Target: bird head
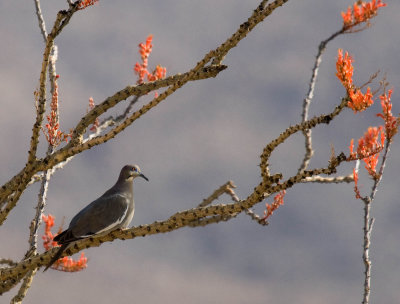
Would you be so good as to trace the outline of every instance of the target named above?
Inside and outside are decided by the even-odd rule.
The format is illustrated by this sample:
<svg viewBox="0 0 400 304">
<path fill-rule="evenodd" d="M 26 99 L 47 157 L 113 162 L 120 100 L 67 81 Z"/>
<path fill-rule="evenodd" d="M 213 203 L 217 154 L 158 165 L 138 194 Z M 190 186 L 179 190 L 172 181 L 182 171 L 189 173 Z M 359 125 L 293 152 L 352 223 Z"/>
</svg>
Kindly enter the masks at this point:
<svg viewBox="0 0 400 304">
<path fill-rule="evenodd" d="M 139 176 L 143 178 L 148 181 L 148 178 L 143 174 L 142 174 L 140 169 L 139 166 L 135 165 L 127 165 L 123 167 L 120 174 L 120 180 L 121 178 L 125 181 L 131 181 L 135 178 Z"/>
</svg>

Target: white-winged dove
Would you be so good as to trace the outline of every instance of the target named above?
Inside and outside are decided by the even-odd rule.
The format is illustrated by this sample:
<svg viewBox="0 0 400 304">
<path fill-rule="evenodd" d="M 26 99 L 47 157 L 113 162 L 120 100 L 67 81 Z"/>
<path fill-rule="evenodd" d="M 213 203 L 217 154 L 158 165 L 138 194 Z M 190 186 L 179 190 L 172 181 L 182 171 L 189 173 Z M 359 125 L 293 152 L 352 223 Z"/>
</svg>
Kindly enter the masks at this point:
<svg viewBox="0 0 400 304">
<path fill-rule="evenodd" d="M 58 260 L 63 252 L 71 242 L 95 235 L 104 235 L 116 229 L 128 227 L 134 215 L 135 204 L 133 198 L 133 179 L 138 176 L 142 177 L 148 181 L 148 178 L 143 175 L 137 165 L 127 165 L 122 168 L 117 183 L 107 191 L 100 197 L 81 210 L 71 221 L 68 229 L 62 232 L 53 239 L 62 246 L 60 248 L 48 264 L 44 270 L 45 271 L 56 261 Z"/>
</svg>

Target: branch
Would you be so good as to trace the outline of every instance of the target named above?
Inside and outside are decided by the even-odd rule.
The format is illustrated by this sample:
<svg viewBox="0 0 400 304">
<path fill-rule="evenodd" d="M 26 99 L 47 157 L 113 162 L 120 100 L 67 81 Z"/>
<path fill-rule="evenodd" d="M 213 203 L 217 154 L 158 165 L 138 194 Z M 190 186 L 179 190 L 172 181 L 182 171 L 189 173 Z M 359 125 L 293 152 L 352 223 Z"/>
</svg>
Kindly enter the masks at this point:
<svg viewBox="0 0 400 304">
<path fill-rule="evenodd" d="M 236 202 L 240 201 L 233 189 L 237 187 L 233 184 L 233 181 L 229 181 L 223 185 L 213 192 L 208 198 L 204 199 L 202 203 L 201 203 L 196 207 L 204 207 L 210 205 L 213 201 L 218 199 L 221 195 L 225 193 L 231 196 L 232 200 Z"/>
<path fill-rule="evenodd" d="M 104 120 L 98 124 L 100 125 L 96 128 L 96 132 L 95 132 L 91 134 L 85 139 L 82 141 L 85 142 L 97 136 L 104 130 L 110 126 L 113 126 L 125 120 L 130 112 L 134 104 L 139 100 L 139 96 L 133 96 L 135 97 L 131 100 L 126 108 L 123 113 L 115 117 L 113 116 L 103 119 Z"/>
<path fill-rule="evenodd" d="M 228 52 L 239 43 L 242 39 L 246 37 L 249 32 L 254 29 L 254 27 L 263 21 L 267 17 L 277 8 L 284 4 L 289 0 L 276 0 L 271 3 L 267 5 L 268 0 L 263 0 L 248 19 L 246 22 L 242 23 L 237 31 L 229 38 L 215 50 L 208 53 L 204 59 L 197 65 L 202 65 L 202 62 L 208 63 L 213 58 L 212 65 L 220 64 Z"/>
<path fill-rule="evenodd" d="M 317 78 L 320 64 L 322 60 L 322 56 L 326 49 L 328 43 L 338 36 L 344 32 L 342 28 L 341 30 L 336 32 L 329 37 L 325 40 L 321 41 L 318 49 L 318 53 L 315 59 L 314 66 L 312 70 L 312 75 L 309 84 L 309 88 L 306 97 L 303 102 L 302 122 L 305 122 L 308 118 L 309 110 L 314 93 Z M 303 160 L 298 172 L 305 170 L 308 166 L 311 158 L 313 154 L 312 143 L 312 133 L 311 129 L 302 131 L 305 138 L 305 148 L 306 152 Z"/>
<path fill-rule="evenodd" d="M 25 277 L 24 276 L 23 282 L 17 294 L 12 299 L 10 303 L 12 304 L 15 303 L 22 303 L 22 301 L 26 295 L 27 292 L 31 285 L 32 284 L 33 278 L 37 271 L 37 269 L 33 269 L 35 270 L 30 270 Z"/>
<path fill-rule="evenodd" d="M 365 277 L 364 278 L 364 288 L 363 299 L 362 304 L 368 304 L 370 295 L 371 283 L 371 262 L 369 256 L 369 249 L 371 242 L 371 236 L 374 220 L 370 215 L 371 201 L 364 204 L 364 225 L 363 230 L 364 234 L 363 249 L 363 260 L 365 268 L 364 273 Z"/>
<path fill-rule="evenodd" d="M 245 213 L 251 217 L 251 219 L 255 221 L 259 224 L 263 226 L 265 226 L 269 224 L 267 220 L 266 220 L 262 217 L 255 213 L 250 209 L 246 209 L 248 210 L 245 210 Z"/>
<path fill-rule="evenodd" d="M 324 115 L 317 116 L 309 120 L 296 125 L 292 126 L 288 128 L 277 138 L 272 141 L 265 147 L 261 156 L 261 161 L 260 165 L 261 171 L 261 175 L 265 183 L 270 183 L 270 179 L 269 166 L 268 160 L 273 151 L 288 138 L 296 132 L 301 131 L 310 130 L 318 124 L 324 123 L 329 124 L 332 119 L 333 119 L 346 107 L 348 100 L 347 98 L 343 98 L 340 104 L 336 107 L 332 113 Z M 299 173 L 301 173 L 301 169 Z"/>
<path fill-rule="evenodd" d="M 37 203 L 35 216 L 31 223 L 30 229 L 30 233 L 29 242 L 30 247 L 26 256 L 30 256 L 32 254 L 36 253 L 37 247 L 37 242 L 38 232 L 42 219 L 43 212 L 46 204 L 46 200 L 49 181 L 51 176 L 51 170 L 47 170 L 44 179 L 42 179 L 41 185 L 38 196 L 38 203 Z"/>
<path fill-rule="evenodd" d="M 305 171 L 289 178 L 285 181 L 279 184 L 266 186 L 263 182 L 258 186 L 254 190 L 245 200 L 229 204 L 221 204 L 195 208 L 188 210 L 176 213 L 167 219 L 161 222 L 157 221 L 151 224 L 124 230 L 116 230 L 104 236 L 92 237 L 77 241 L 71 244 L 62 256 L 74 254 L 85 248 L 96 247 L 100 246 L 104 242 L 111 242 L 117 239 L 125 240 L 156 234 L 170 232 L 187 226 L 191 227 L 197 221 L 203 226 L 210 224 L 215 222 L 215 216 L 219 216 L 227 220 L 252 207 L 263 200 L 266 193 L 275 193 L 292 187 L 307 177 L 319 174 L 332 174 L 336 172 L 336 167 L 346 160 L 346 156 L 343 153 L 338 156 L 331 159 L 329 165 L 325 168 L 319 168 L 312 170 Z M 0 293 L 7 291 L 6 284 L 11 280 L 19 280 L 25 276 L 28 271 L 46 265 L 58 250 L 58 248 L 54 248 L 42 254 L 37 254 L 20 262 L 16 266 L 0 269 L 0 279 L 3 283 L 0 286 Z M 279 182 L 278 178 L 275 183 Z"/>
<path fill-rule="evenodd" d="M 44 19 L 43 18 L 43 17 L 40 6 L 40 0 L 34 0 L 35 5 L 35 9 L 38 20 L 40 30 L 43 37 L 45 44 L 47 40 L 47 33 Z"/>
<path fill-rule="evenodd" d="M 34 125 L 32 130 L 32 134 L 30 144 L 30 149 L 28 155 L 28 162 L 26 166 L 26 170 L 30 171 L 36 159 L 36 154 L 39 141 L 39 134 L 43 120 L 44 112 L 45 114 L 46 92 L 46 73 L 48 68 L 50 56 L 53 50 L 54 40 L 64 27 L 69 21 L 73 14 L 77 9 L 74 7 L 67 11 L 62 11 L 58 12 L 56 20 L 51 33 L 47 35 L 46 40 L 46 44 L 43 56 L 42 67 L 40 75 L 39 86 L 39 93 L 37 106 L 36 121 Z"/>
<path fill-rule="evenodd" d="M 368 197 L 361 198 L 364 203 L 364 218 L 363 231 L 364 233 L 363 250 L 364 274 L 364 283 L 363 304 L 368 304 L 370 295 L 371 287 L 371 261 L 369 257 L 369 249 L 371 242 L 371 235 L 373 227 L 374 222 L 374 218 L 371 217 L 371 204 L 375 197 L 379 183 L 381 182 L 383 174 L 391 144 L 392 140 L 386 140 L 386 144 L 383 157 L 382 158 L 382 163 L 379 170 L 378 177 L 374 181 L 371 192 L 370 196 Z"/>
<path fill-rule="evenodd" d="M 205 207 L 211 204 L 213 201 L 218 199 L 223 193 L 230 195 L 234 202 L 238 202 L 240 201 L 233 189 L 236 188 L 232 181 L 229 181 L 223 185 L 219 188 L 214 191 L 208 198 L 204 199 L 202 203 L 201 203 L 196 207 Z M 188 226 L 193 228 L 196 227 L 203 227 L 212 224 L 230 220 L 238 215 L 237 213 L 230 215 L 217 215 L 203 219 L 193 220 L 195 221 L 190 222 Z"/>
<path fill-rule="evenodd" d="M 301 182 L 306 183 L 342 183 L 344 182 L 349 183 L 354 182 L 354 175 L 352 174 L 350 174 L 345 176 L 329 177 L 315 176 L 308 178 Z"/>
<path fill-rule="evenodd" d="M 202 69 L 192 75 L 188 72 L 167 77 L 167 78 L 134 86 L 129 86 L 117 92 L 112 96 L 107 98 L 101 103 L 97 105 L 83 117 L 74 129 L 71 140 L 68 146 L 73 146 L 77 142 L 81 142 L 83 135 L 88 127 L 101 115 L 122 101 L 127 99 L 132 96 L 141 97 L 155 90 L 176 85 L 183 84 L 185 79 L 190 78 L 190 79 L 184 82 L 199 80 L 216 77 L 220 72 L 228 67 L 224 65 L 220 65 L 218 66 L 213 66 Z M 153 102 L 154 104 L 154 99 L 149 104 Z"/>
</svg>

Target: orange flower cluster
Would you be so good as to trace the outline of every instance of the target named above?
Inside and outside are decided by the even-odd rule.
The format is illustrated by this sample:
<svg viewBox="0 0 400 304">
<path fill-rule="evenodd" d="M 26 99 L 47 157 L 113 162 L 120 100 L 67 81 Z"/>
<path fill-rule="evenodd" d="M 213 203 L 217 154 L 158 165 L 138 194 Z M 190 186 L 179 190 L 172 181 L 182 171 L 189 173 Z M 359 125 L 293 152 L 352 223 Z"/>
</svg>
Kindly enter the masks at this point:
<svg viewBox="0 0 400 304">
<path fill-rule="evenodd" d="M 263 216 L 262 220 L 265 221 L 272 215 L 274 211 L 278 209 L 279 207 L 280 206 L 284 204 L 284 200 L 283 200 L 286 193 L 286 191 L 284 190 L 280 192 L 274 197 L 274 202 L 271 204 L 266 203 L 266 209 L 268 209 L 264 211 L 264 218 Z"/>
<path fill-rule="evenodd" d="M 362 159 L 365 163 L 365 167 L 372 178 L 377 178 L 376 168 L 379 157 L 379 153 L 384 149 L 385 134 L 382 126 L 378 127 L 369 127 L 364 136 L 359 139 L 358 142 L 357 152 L 355 154 L 353 151 L 354 147 L 354 139 L 351 140 L 350 149 L 350 158 L 353 160 L 358 159 Z M 380 137 L 380 143 L 379 140 L 379 135 Z"/>
<path fill-rule="evenodd" d="M 342 84 L 346 89 L 348 88 L 352 88 L 353 84 L 353 79 L 352 81 L 353 73 L 354 69 L 352 65 L 353 60 L 351 56 L 350 56 L 347 51 L 343 57 L 343 51 L 342 49 L 338 49 L 338 56 L 336 64 L 336 69 L 337 71 L 336 76 L 338 77 Z"/>
<path fill-rule="evenodd" d="M 392 107 L 391 98 L 392 90 L 388 90 L 388 94 L 385 93 L 380 96 L 382 109 L 382 113 L 377 114 L 377 116 L 382 118 L 385 122 L 385 126 L 375 127 L 369 127 L 362 138 L 359 139 L 358 144 L 357 151 L 354 153 L 354 139 L 351 140 L 349 161 L 358 159 L 362 159 L 365 163 L 365 167 L 369 175 L 374 179 L 380 178 L 379 174 L 376 169 L 379 157 L 379 153 L 384 149 L 385 138 L 390 141 L 397 132 L 400 122 L 399 117 L 394 117 L 391 111 Z M 357 198 L 361 198 L 361 196 L 358 187 L 358 173 L 353 169 L 355 183 L 354 190 Z M 380 135 L 380 141 L 378 140 Z"/>
<path fill-rule="evenodd" d="M 44 221 L 45 225 L 45 232 L 43 236 L 42 237 L 43 241 L 43 245 L 46 250 L 46 251 L 52 249 L 50 248 L 56 247 L 58 246 L 57 242 L 53 242 L 54 236 L 51 231 L 51 229 L 54 225 L 54 215 L 53 217 L 50 213 L 48 216 L 42 215 L 42 220 Z"/>
<path fill-rule="evenodd" d="M 394 117 L 391 111 L 392 107 L 392 104 L 390 100 L 391 98 L 392 90 L 388 90 L 388 94 L 385 93 L 380 96 L 382 109 L 382 113 L 378 113 L 377 116 L 382 118 L 385 122 L 385 130 L 386 136 L 388 140 L 391 140 L 393 136 L 397 133 L 399 124 L 400 124 L 400 120 L 399 117 Z"/>
<path fill-rule="evenodd" d="M 149 35 L 147 38 L 145 43 L 139 43 L 139 54 L 141 55 L 142 63 L 137 62 L 135 65 L 134 70 L 138 77 L 137 83 L 140 84 L 144 83 L 144 80 L 147 75 L 147 81 L 154 81 L 160 79 L 165 78 L 166 74 L 166 68 L 157 65 L 153 72 L 149 72 L 147 68 L 148 66 L 148 58 L 152 50 L 152 35 Z"/>
<path fill-rule="evenodd" d="M 87 259 L 84 254 L 84 252 L 82 252 L 79 260 L 76 261 L 69 257 L 65 257 L 61 258 L 54 263 L 51 268 L 62 271 L 69 272 L 75 272 L 80 271 L 87 267 Z M 49 250 L 60 245 L 56 244 L 58 243 L 53 241 L 55 235 L 52 234 L 51 229 L 54 225 L 54 217 L 50 213 L 48 216 L 42 215 L 42 219 L 45 224 L 45 233 L 42 237 L 43 241 L 43 245 L 46 250 Z M 61 232 L 61 226 L 57 234 Z"/>
<path fill-rule="evenodd" d="M 81 0 L 78 4 L 78 9 L 80 10 L 84 9 L 89 6 L 93 5 L 99 1 L 100 0 Z"/>
<path fill-rule="evenodd" d="M 348 106 L 355 112 L 360 112 L 364 110 L 373 104 L 373 96 L 369 87 L 364 95 L 360 89 L 356 88 L 353 83 L 353 73 L 354 69 L 352 64 L 353 60 L 351 56 L 346 52 L 344 56 L 342 49 L 338 49 L 338 57 L 336 63 L 336 75 L 339 79 L 346 90 L 349 98 Z"/>
<path fill-rule="evenodd" d="M 97 117 L 92 125 L 90 129 L 90 131 L 95 132 L 99 126 L 100 125 L 98 117 Z M 95 106 L 95 105 L 94 101 L 92 97 L 90 97 L 89 100 L 88 112 L 94 108 Z"/>
<path fill-rule="evenodd" d="M 51 111 L 49 115 L 47 115 L 47 119 L 48 123 L 45 126 L 45 130 L 42 126 L 42 130 L 49 144 L 54 147 L 58 146 L 63 140 L 67 142 L 69 137 L 71 137 L 71 133 L 65 133 L 59 130 L 58 109 L 58 88 L 57 79 L 60 77 L 57 75 L 54 81 L 54 92 L 52 97 L 52 101 L 50 105 Z"/>
<path fill-rule="evenodd" d="M 376 16 L 379 8 L 387 5 L 380 0 L 376 1 L 377 0 L 373 0 L 369 2 L 358 1 L 354 3 L 353 8 L 349 5 L 347 12 L 342 12 L 343 24 L 343 30 L 347 30 L 355 26 L 368 21 L 372 18 Z"/>
</svg>

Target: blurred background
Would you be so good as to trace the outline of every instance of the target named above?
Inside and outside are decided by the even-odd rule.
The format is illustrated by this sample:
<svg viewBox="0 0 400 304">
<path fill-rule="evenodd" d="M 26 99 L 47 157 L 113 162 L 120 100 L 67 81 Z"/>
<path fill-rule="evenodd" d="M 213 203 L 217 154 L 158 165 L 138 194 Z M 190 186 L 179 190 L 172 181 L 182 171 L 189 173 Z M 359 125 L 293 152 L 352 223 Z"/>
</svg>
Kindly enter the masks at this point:
<svg viewBox="0 0 400 304">
<path fill-rule="evenodd" d="M 245 198 L 260 181 L 259 157 L 264 146 L 287 127 L 300 121 L 300 115 L 318 45 L 342 26 L 341 12 L 353 3 L 347 0 L 329 1 L 291 1 L 279 8 L 231 51 L 223 62 L 229 67 L 215 78 L 189 83 L 112 140 L 79 155 L 51 178 L 46 211 L 56 216 L 56 227 L 65 216 L 65 226 L 79 210 L 114 184 L 122 166 L 128 163 L 137 163 L 150 181 L 135 180 L 136 211 L 133 226 L 165 219 L 177 211 L 193 208 L 227 180 L 234 180 L 239 198 Z M 362 242 L 363 204 L 354 198 L 353 184 L 329 185 L 300 184 L 287 191 L 284 204 L 270 219 L 270 226 L 262 227 L 243 214 L 228 222 L 196 229 L 186 228 L 166 234 L 110 243 L 84 251 L 89 258 L 87 270 L 77 273 L 47 272 L 36 275 L 24 303 L 156 303 L 357 303 L 361 303 L 363 288 Z M 90 95 L 97 104 L 118 90 L 137 82 L 132 68 L 140 58 L 137 45 L 153 33 L 153 51 L 148 62 L 151 69 L 160 64 L 167 68 L 167 75 L 186 72 L 208 52 L 227 39 L 259 4 L 259 0 L 191 1 L 102 1 L 74 15 L 70 23 L 57 39 L 61 129 L 69 131 L 86 112 Z M 1 91 L 0 132 L 0 184 L 6 182 L 22 168 L 26 161 L 35 111 L 33 93 L 38 83 L 44 44 L 39 29 L 33 1 L 4 1 L 0 1 L 0 87 Z M 370 28 L 360 33 L 341 36 L 330 44 L 323 58 L 310 115 L 329 113 L 346 93 L 334 74 L 338 47 L 348 51 L 354 56 L 355 84 L 361 85 L 379 69 L 393 88 L 393 113 L 399 113 L 400 79 L 400 37 L 396 32 L 400 27 L 399 1 L 388 1 Z M 384 176 L 372 208 L 375 221 L 370 252 L 372 263 L 372 303 L 400 303 L 400 259 L 399 227 L 400 207 L 398 200 L 399 144 L 396 136 Z M 311 168 L 327 166 L 331 143 L 337 152 L 348 152 L 349 140 L 361 137 L 368 126 L 382 123 L 374 114 L 381 111 L 379 101 L 370 110 L 354 115 L 349 109 L 329 125 L 316 127 L 313 132 L 315 155 L 311 163 Z M 28 247 L 29 224 L 33 217 L 39 186 L 38 182 L 26 190 L 0 231 L 1 257 L 22 258 Z M 303 155 L 303 137 L 297 134 L 276 150 L 270 161 L 272 173 L 282 172 L 286 178 L 296 172 Z M 66 1 L 41 0 L 42 11 L 49 32 L 58 10 L 67 8 Z M 371 180 L 362 172 L 359 183 L 363 195 L 369 193 Z M 0 303 L 7 303 L 17 293 L 15 289 L 2 296 Z M 353 164 L 345 164 L 338 171 L 343 175 L 351 172 Z M 41 152 L 43 156 L 48 145 L 42 135 Z M 260 215 L 266 207 L 263 202 L 254 209 Z M 141 99 L 136 108 L 149 100 L 152 95 Z M 219 202 L 228 203 L 230 197 L 222 196 Z"/>
</svg>

